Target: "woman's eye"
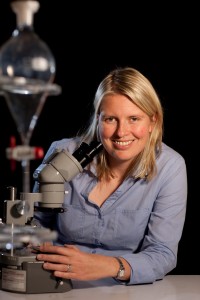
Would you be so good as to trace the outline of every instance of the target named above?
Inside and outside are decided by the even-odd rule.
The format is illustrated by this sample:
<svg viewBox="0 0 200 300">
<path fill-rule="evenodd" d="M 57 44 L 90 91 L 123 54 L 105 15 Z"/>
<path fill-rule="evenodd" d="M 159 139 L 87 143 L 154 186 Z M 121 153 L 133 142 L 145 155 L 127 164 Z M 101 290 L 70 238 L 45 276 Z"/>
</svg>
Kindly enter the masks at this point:
<svg viewBox="0 0 200 300">
<path fill-rule="evenodd" d="M 139 119 L 136 117 L 132 117 L 129 119 L 133 122 L 135 122 Z"/>
<path fill-rule="evenodd" d="M 105 117 L 105 122 L 108 123 L 112 123 L 116 120 L 115 119 L 114 117 L 107 117 L 106 119 Z"/>
</svg>

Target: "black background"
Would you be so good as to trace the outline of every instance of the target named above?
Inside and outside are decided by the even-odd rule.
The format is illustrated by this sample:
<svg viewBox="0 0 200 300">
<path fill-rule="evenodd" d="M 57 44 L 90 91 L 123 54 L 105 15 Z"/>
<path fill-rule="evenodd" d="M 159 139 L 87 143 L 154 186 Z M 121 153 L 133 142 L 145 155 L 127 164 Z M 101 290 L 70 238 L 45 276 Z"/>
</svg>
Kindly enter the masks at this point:
<svg viewBox="0 0 200 300">
<path fill-rule="evenodd" d="M 137 4 L 131 1 L 105 1 L 72 1 L 40 1 L 40 9 L 34 16 L 34 31 L 49 46 L 56 60 L 56 77 L 54 82 L 62 87 L 62 93 L 57 96 L 48 96 L 32 136 L 31 145 L 41 146 L 46 152 L 52 141 L 75 134 L 81 126 L 87 122 L 94 94 L 99 83 L 110 70 L 118 66 L 131 66 L 138 69 L 151 81 L 159 95 L 164 108 L 164 142 L 182 154 L 186 161 L 188 173 L 188 205 L 185 225 L 178 253 L 178 265 L 172 273 L 177 274 L 199 274 L 200 267 L 199 250 L 199 216 L 200 202 L 198 185 L 199 155 L 198 147 L 199 113 L 199 30 L 200 26 L 199 21 L 198 11 L 193 2 L 175 5 L 167 1 L 144 3 Z M 5 150 L 9 145 L 10 136 L 15 135 L 19 144 L 20 140 L 13 120 L 7 106 L 4 98 L 0 95 L 0 187 L 2 194 L 6 186 L 14 185 L 21 189 L 21 166 L 18 161 L 15 173 L 10 171 L 10 163 L 5 154 Z M 10 1 L 3 0 L 0 4 L 0 45 L 4 44 L 11 36 L 13 31 L 16 27 L 16 17 L 10 6 Z M 31 172 L 39 165 L 40 161 L 31 161 Z M 1 201 L 5 200 L 2 195 Z"/>
</svg>

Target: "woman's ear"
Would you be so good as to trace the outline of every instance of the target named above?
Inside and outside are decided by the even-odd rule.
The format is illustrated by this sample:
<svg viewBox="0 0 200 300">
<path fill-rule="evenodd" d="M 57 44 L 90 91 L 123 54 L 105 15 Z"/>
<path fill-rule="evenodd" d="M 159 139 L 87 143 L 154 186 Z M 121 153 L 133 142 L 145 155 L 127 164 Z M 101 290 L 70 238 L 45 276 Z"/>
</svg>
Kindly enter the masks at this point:
<svg viewBox="0 0 200 300">
<path fill-rule="evenodd" d="M 153 123 L 156 123 L 157 119 L 157 116 L 155 115 L 153 115 L 152 120 Z"/>
<path fill-rule="evenodd" d="M 155 124 L 157 120 L 157 116 L 155 115 L 153 115 L 151 119 L 151 124 L 149 129 L 149 133 L 151 133 L 153 131 Z"/>
</svg>

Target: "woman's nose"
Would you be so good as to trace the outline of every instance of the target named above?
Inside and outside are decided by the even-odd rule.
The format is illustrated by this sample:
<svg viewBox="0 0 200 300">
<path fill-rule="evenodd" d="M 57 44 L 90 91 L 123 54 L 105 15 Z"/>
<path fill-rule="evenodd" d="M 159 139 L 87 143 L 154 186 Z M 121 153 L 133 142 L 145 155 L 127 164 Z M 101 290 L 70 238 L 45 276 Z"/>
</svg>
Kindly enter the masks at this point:
<svg viewBox="0 0 200 300">
<path fill-rule="evenodd" d="M 128 131 L 128 127 L 126 123 L 124 122 L 119 122 L 118 125 L 116 132 L 119 137 L 122 137 L 126 135 Z"/>
</svg>

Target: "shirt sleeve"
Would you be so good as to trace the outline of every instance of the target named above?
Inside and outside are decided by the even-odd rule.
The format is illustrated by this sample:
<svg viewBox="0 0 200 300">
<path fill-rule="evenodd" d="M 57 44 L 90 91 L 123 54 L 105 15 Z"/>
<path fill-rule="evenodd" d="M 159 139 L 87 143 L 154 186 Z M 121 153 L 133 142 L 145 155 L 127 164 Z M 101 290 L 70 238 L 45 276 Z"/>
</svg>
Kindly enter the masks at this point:
<svg viewBox="0 0 200 300">
<path fill-rule="evenodd" d="M 159 175 L 161 183 L 150 217 L 146 233 L 141 246 L 137 253 L 131 254 L 125 254 L 121 256 L 128 261 L 132 269 L 130 281 L 125 284 L 132 285 L 130 284 L 151 283 L 162 278 L 169 272 L 176 267 L 177 261 L 178 244 L 181 238 L 185 220 L 187 195 L 187 180 L 186 165 L 182 156 L 178 155 L 173 159 L 167 161 L 160 171 Z"/>
</svg>

